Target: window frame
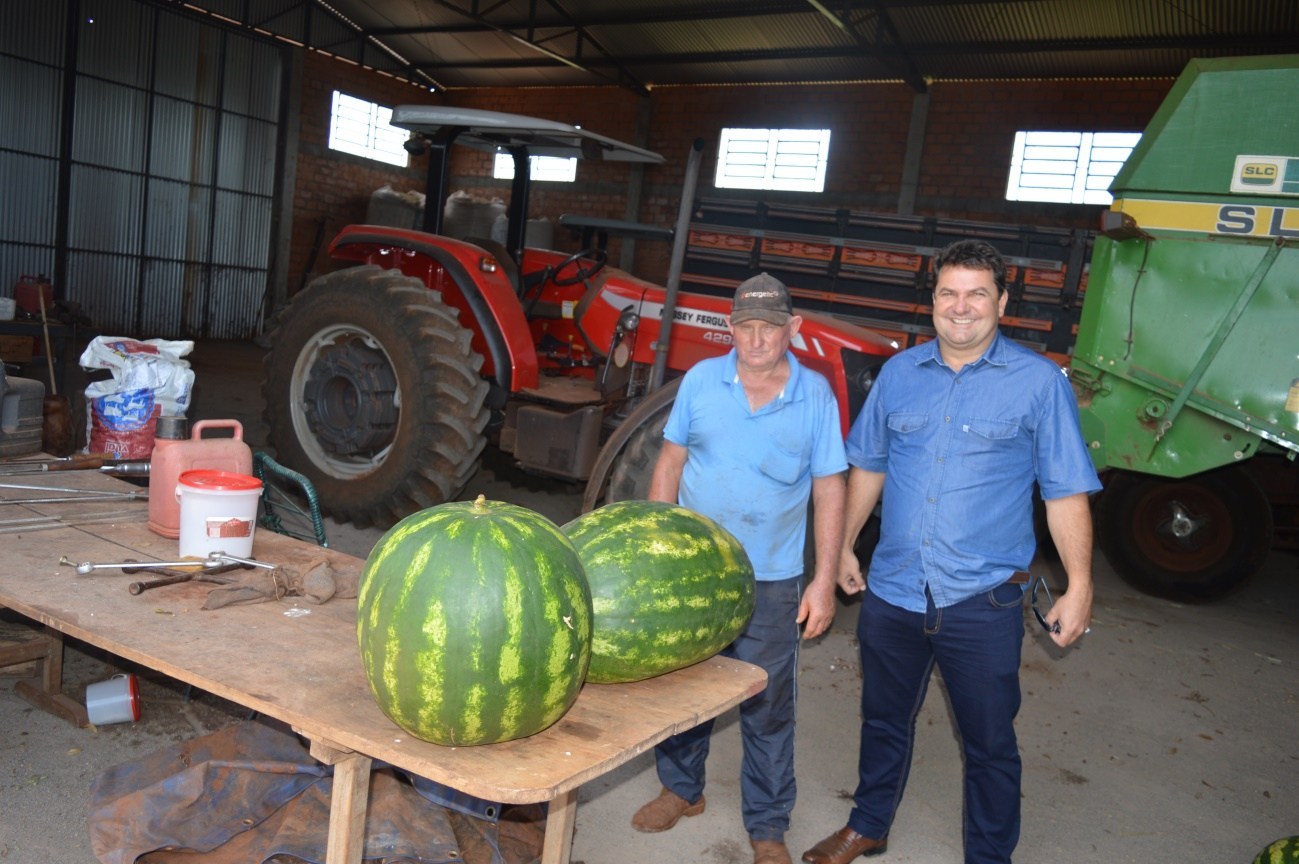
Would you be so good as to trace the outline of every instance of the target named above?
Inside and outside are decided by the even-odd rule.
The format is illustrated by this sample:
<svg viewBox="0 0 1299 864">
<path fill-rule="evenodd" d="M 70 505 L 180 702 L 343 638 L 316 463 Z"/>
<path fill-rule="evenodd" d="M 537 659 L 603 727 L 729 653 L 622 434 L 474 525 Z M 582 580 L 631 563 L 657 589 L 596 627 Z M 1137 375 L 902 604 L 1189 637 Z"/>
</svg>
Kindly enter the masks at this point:
<svg viewBox="0 0 1299 864">
<path fill-rule="evenodd" d="M 391 108 L 334 89 L 331 99 L 330 121 L 327 142 L 328 149 L 403 168 L 410 167 L 410 155 L 403 145 L 410 135 L 407 131 L 391 125 Z"/>
<path fill-rule="evenodd" d="M 824 193 L 830 148 L 831 129 L 724 127 L 720 132 L 714 188 L 815 193 Z"/>
<path fill-rule="evenodd" d="M 1096 205 L 1108 206 L 1114 200 L 1108 190 L 1118 172 L 1140 142 L 1141 132 L 1093 132 L 1038 130 L 1020 130 L 1015 133 L 1005 195 L 1008 201 Z"/>
<path fill-rule="evenodd" d="M 529 156 L 529 171 L 531 182 L 563 182 L 572 183 L 576 181 L 576 165 L 578 160 L 574 157 L 542 156 Z M 512 180 L 514 176 L 514 164 L 513 157 L 509 152 L 499 151 L 494 154 L 492 177 L 499 180 Z"/>
</svg>

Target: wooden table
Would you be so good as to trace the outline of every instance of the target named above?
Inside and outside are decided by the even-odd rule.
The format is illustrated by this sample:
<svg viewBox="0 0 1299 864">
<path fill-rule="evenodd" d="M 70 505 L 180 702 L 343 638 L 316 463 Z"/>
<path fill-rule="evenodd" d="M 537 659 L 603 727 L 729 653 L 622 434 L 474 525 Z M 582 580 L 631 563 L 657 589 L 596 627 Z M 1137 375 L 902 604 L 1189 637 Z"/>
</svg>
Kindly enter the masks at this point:
<svg viewBox="0 0 1299 864">
<path fill-rule="evenodd" d="M 57 515 L 69 523 L 117 511 L 123 521 L 90 522 L 21 534 L 0 534 L 0 603 L 47 627 L 51 640 L 43 679 L 26 685 L 33 696 L 60 713 L 85 709 L 60 694 L 57 671 L 62 635 L 70 636 L 284 722 L 311 741 L 311 755 L 335 768 L 327 864 L 356 864 L 361 858 L 371 762 L 378 759 L 483 799 L 505 803 L 549 802 L 542 862 L 560 864 L 569 860 L 579 786 L 626 762 L 668 737 L 724 712 L 764 688 L 766 675 L 758 667 L 719 657 L 664 676 L 633 684 L 585 686 L 574 706 L 555 726 L 528 738 L 495 745 L 447 748 L 418 740 L 396 727 L 378 708 L 366 683 L 355 636 L 355 600 L 334 599 L 320 606 L 294 599 L 201 611 L 210 583 L 187 582 L 129 595 L 126 584 L 141 577 L 104 569 L 85 576 L 57 563 L 62 555 L 74 561 L 175 560 L 177 544 L 146 529 L 144 503 L 78 502 L 70 504 L 8 505 L 0 509 L 0 526 L 27 511 Z M 337 568 L 360 567 L 359 559 L 262 530 L 255 535 L 254 558 L 286 566 L 299 566 L 319 555 L 328 555 Z M 44 475 L 33 482 L 54 486 L 116 490 L 132 488 L 110 477 L 83 471 Z M 0 488 L 0 498 L 30 497 L 33 493 Z M 3 477 L 0 481 L 28 482 L 30 477 Z"/>
</svg>

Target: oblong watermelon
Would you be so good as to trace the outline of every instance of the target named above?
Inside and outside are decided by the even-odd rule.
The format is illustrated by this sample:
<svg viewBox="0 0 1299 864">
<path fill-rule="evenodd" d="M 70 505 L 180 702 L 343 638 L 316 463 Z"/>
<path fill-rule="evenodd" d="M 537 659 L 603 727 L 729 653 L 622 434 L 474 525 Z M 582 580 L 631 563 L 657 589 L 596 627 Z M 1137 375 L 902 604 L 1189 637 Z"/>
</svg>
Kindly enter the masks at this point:
<svg viewBox="0 0 1299 864">
<path fill-rule="evenodd" d="M 739 636 L 751 616 L 755 600 L 754 572 L 740 541 L 713 520 L 675 504 L 629 500 L 609 504 L 578 517 L 561 528 L 577 549 L 591 590 L 594 614 L 592 657 L 586 680 L 599 684 L 641 680 L 691 665 L 715 654 Z"/>
<path fill-rule="evenodd" d="M 495 743 L 532 735 L 550 726 L 572 706 L 584 680 L 590 657 L 592 615 L 591 598 L 577 553 L 558 527 L 539 513 L 479 496 L 476 502 L 450 502 L 412 514 L 395 525 L 376 544 L 367 559 L 358 587 L 358 637 L 363 667 L 378 705 L 399 727 L 424 740 L 449 745 Z"/>
</svg>

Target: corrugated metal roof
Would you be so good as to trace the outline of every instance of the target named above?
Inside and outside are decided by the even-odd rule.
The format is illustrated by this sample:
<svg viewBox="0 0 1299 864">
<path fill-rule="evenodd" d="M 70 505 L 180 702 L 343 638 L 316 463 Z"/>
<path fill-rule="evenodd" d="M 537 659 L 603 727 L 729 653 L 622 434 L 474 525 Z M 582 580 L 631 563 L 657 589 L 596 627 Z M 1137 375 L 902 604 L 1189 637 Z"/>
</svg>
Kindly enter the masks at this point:
<svg viewBox="0 0 1299 864">
<path fill-rule="evenodd" d="M 185 8 L 210 11 L 315 47 L 438 88 L 588 85 L 615 82 L 638 91 L 662 85 L 902 79 L 918 90 L 932 80 L 985 78 L 1175 76 L 1194 57 L 1290 53 L 1299 45 L 1299 2 L 1280 0 L 888 0 L 863 4 L 842 0 L 608 0 L 500 0 L 491 4 L 458 0 L 185 0 Z M 152 0 L 175 7 L 181 0 Z"/>
</svg>

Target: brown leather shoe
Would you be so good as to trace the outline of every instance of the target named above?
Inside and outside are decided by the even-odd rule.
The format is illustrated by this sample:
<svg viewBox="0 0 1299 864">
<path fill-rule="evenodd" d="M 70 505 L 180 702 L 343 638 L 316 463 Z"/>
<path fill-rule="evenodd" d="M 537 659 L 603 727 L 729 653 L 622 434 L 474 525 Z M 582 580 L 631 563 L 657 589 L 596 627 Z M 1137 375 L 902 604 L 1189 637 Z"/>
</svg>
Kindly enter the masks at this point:
<svg viewBox="0 0 1299 864">
<path fill-rule="evenodd" d="M 754 853 L 754 864 L 793 864 L 785 843 L 779 841 L 761 840 L 750 840 Z"/>
<path fill-rule="evenodd" d="M 705 798 L 701 795 L 698 801 L 692 804 L 664 787 L 659 796 L 639 809 L 632 818 L 632 827 L 639 832 L 654 833 L 665 831 L 673 827 L 682 816 L 689 817 L 701 814 L 705 809 Z"/>
<path fill-rule="evenodd" d="M 872 856 L 885 852 L 887 847 L 887 839 L 877 840 L 865 837 L 846 826 L 818 843 L 802 855 L 802 861 L 808 864 L 847 864 L 859 856 Z"/>
</svg>

